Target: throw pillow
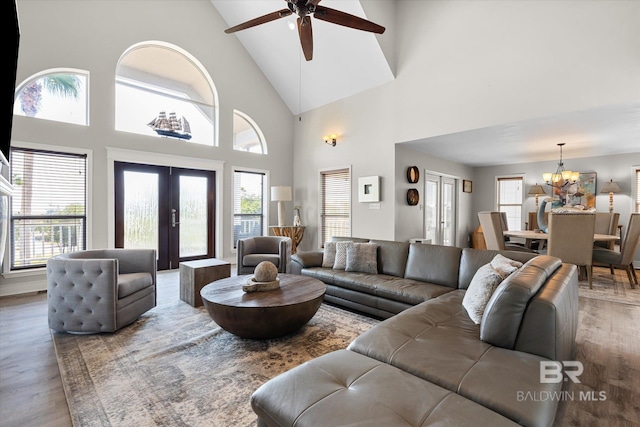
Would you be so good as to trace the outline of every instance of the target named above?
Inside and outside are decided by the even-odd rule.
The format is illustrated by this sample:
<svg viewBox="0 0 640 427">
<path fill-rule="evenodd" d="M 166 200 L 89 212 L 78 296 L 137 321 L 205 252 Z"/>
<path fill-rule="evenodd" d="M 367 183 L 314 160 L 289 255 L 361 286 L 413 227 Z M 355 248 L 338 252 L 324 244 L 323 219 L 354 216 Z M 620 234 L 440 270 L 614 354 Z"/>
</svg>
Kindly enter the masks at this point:
<svg viewBox="0 0 640 427">
<path fill-rule="evenodd" d="M 352 272 L 359 272 L 377 274 L 377 244 L 373 243 L 352 243 L 347 246 L 345 271 Z"/>
<path fill-rule="evenodd" d="M 521 262 L 507 258 L 500 254 L 497 254 L 490 263 L 491 267 L 499 273 L 502 277 L 504 279 L 514 272 L 523 265 Z"/>
<path fill-rule="evenodd" d="M 333 268 L 334 269 L 344 270 L 346 266 L 346 252 L 347 246 L 352 242 L 346 241 L 339 241 L 335 242 L 336 250 L 335 259 L 334 263 Z"/>
<path fill-rule="evenodd" d="M 502 276 L 489 263 L 478 269 L 473 278 L 463 298 L 462 303 L 470 317 L 475 324 L 480 324 L 485 309 L 493 293 L 503 280 Z"/>
<path fill-rule="evenodd" d="M 322 267 L 333 268 L 335 262 L 336 250 L 336 246 L 335 242 L 325 242 L 324 247 L 323 256 Z"/>
</svg>

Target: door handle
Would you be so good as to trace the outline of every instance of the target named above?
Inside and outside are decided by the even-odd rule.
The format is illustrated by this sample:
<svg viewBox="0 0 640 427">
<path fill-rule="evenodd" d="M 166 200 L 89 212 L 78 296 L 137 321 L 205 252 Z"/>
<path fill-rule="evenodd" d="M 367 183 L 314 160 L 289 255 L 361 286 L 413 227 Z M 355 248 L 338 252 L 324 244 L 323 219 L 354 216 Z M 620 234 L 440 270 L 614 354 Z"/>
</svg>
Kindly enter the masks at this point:
<svg viewBox="0 0 640 427">
<path fill-rule="evenodd" d="M 179 225 L 179 222 L 176 222 L 176 209 L 171 209 L 171 220 L 172 228 L 175 228 L 178 223 Z"/>
</svg>

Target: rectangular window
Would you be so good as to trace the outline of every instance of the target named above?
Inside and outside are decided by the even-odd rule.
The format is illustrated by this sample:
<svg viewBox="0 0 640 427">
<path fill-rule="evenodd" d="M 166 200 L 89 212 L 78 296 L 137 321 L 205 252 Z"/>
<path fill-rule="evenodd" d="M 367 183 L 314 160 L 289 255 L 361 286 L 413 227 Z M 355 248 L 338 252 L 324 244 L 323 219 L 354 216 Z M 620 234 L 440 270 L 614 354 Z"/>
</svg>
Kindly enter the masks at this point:
<svg viewBox="0 0 640 427">
<path fill-rule="evenodd" d="M 44 267 L 48 258 L 59 254 L 86 249 L 87 155 L 37 150 L 14 147 L 11 151 L 11 175 L 14 191 L 11 203 L 11 270 Z"/>
<path fill-rule="evenodd" d="M 503 177 L 497 179 L 497 211 L 506 212 L 507 216 L 508 230 L 521 230 L 522 218 L 523 190 L 523 177 Z"/>
<path fill-rule="evenodd" d="M 264 215 L 265 173 L 241 171 L 237 170 L 234 173 L 234 199 L 233 203 L 234 209 L 234 249 L 236 248 L 238 239 L 242 239 L 257 236 L 262 236 L 264 233 Z"/>
<path fill-rule="evenodd" d="M 325 171 L 321 172 L 320 186 L 321 206 L 321 237 L 321 244 L 330 240 L 332 236 L 351 236 L 350 222 L 351 198 L 350 169 L 341 169 L 339 170 Z"/>
</svg>

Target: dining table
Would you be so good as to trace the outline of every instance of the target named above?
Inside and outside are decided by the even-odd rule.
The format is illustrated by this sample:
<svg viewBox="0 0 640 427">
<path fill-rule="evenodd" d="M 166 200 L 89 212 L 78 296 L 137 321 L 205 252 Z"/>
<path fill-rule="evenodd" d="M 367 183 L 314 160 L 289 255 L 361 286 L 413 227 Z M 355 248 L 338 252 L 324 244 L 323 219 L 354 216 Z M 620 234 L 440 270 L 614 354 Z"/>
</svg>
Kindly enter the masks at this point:
<svg viewBox="0 0 640 427">
<path fill-rule="evenodd" d="M 507 230 L 503 232 L 505 237 L 514 238 L 518 238 L 536 240 L 548 240 L 550 234 L 539 231 L 533 230 Z M 617 242 L 621 239 L 618 235 L 600 234 L 595 233 L 594 236 L 594 241 L 606 242 L 610 242 L 612 241 Z"/>
<path fill-rule="evenodd" d="M 538 250 L 542 250 L 544 247 L 549 237 L 549 234 L 541 231 L 533 230 L 507 230 L 503 232 L 505 237 L 526 239 L 527 243 L 537 239 L 541 243 Z M 617 242 L 621 239 L 619 236 L 615 235 L 602 234 L 594 233 L 593 240 L 603 242 Z M 579 268 L 579 280 L 584 280 L 585 276 L 583 268 Z"/>
<path fill-rule="evenodd" d="M 542 250 L 546 244 L 550 234 L 541 231 L 533 230 L 507 230 L 503 232 L 505 237 L 514 238 L 520 238 L 525 239 L 525 244 L 527 247 L 531 247 L 531 242 L 535 241 L 539 242 L 538 250 Z M 594 242 L 616 242 L 620 241 L 620 237 L 616 235 L 600 234 L 594 232 Z"/>
</svg>

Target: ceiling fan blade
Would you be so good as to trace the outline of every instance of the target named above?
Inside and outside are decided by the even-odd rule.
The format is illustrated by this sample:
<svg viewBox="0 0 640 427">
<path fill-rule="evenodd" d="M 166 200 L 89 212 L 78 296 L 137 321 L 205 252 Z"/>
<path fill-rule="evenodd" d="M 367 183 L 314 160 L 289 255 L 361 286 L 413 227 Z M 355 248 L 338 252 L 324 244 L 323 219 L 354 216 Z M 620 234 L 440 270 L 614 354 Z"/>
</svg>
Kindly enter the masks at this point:
<svg viewBox="0 0 640 427">
<path fill-rule="evenodd" d="M 227 34 L 253 27 L 262 24 L 273 21 L 292 14 L 292 11 L 288 9 L 282 9 L 282 10 L 270 13 L 253 19 L 229 28 L 224 31 Z"/>
<path fill-rule="evenodd" d="M 340 25 L 360 30 L 381 34 L 385 31 L 385 28 L 368 20 L 337 10 L 321 6 L 317 6 L 313 16 L 318 19 Z"/>
<path fill-rule="evenodd" d="M 297 19 L 299 36 L 303 52 L 306 60 L 309 61 L 313 58 L 313 46 L 312 27 L 311 20 L 309 16 L 305 16 Z"/>
</svg>

